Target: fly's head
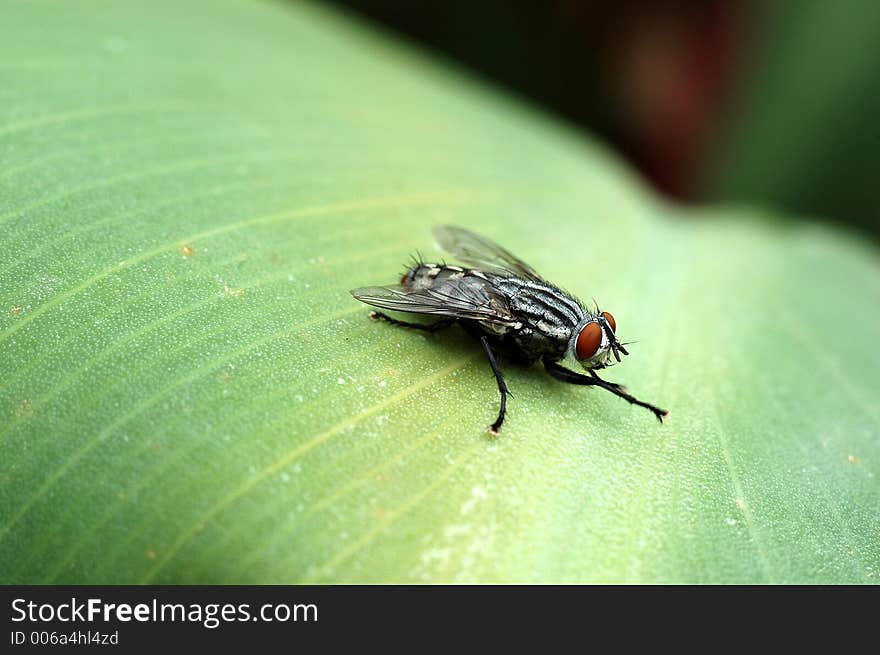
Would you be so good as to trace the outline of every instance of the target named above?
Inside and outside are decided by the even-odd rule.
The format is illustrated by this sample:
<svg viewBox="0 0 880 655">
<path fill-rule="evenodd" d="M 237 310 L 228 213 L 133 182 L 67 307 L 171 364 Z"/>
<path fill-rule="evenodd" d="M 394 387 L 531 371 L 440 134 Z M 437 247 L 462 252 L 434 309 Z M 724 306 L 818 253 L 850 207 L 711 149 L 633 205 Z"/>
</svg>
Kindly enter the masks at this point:
<svg viewBox="0 0 880 655">
<path fill-rule="evenodd" d="M 587 318 L 586 322 L 582 324 L 574 332 L 568 347 L 568 355 L 585 369 L 604 368 L 612 355 L 617 362 L 621 361 L 620 354 L 629 355 L 628 351 L 616 338 L 616 323 L 614 317 L 608 312 L 602 312 Z"/>
</svg>

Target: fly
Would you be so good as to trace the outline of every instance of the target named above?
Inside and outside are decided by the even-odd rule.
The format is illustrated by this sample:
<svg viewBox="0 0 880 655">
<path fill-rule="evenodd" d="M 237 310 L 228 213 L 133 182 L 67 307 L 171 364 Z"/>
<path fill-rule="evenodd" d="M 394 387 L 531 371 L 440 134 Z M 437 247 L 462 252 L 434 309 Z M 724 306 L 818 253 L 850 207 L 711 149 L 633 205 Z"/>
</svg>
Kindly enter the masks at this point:
<svg viewBox="0 0 880 655">
<path fill-rule="evenodd" d="M 550 375 L 566 383 L 600 387 L 633 404 L 648 409 L 662 422 L 668 411 L 633 397 L 623 386 L 601 379 L 597 372 L 629 353 L 616 336 L 616 321 L 611 314 L 596 307 L 592 310 L 579 300 L 544 279 L 533 268 L 492 241 L 462 228 L 443 226 L 433 229 L 434 237 L 441 248 L 465 264 L 461 266 L 415 261 L 406 271 L 397 285 L 358 288 L 350 291 L 356 299 L 377 308 L 441 318 L 430 324 L 403 321 L 376 311 L 371 312 L 370 318 L 431 333 L 457 323 L 480 340 L 496 380 L 500 396 L 500 408 L 497 418 L 487 430 L 496 435 L 505 419 L 508 390 L 499 365 L 501 353 L 528 366 L 540 360 Z M 583 375 L 563 366 L 562 362 L 582 367 L 589 375 Z"/>
</svg>

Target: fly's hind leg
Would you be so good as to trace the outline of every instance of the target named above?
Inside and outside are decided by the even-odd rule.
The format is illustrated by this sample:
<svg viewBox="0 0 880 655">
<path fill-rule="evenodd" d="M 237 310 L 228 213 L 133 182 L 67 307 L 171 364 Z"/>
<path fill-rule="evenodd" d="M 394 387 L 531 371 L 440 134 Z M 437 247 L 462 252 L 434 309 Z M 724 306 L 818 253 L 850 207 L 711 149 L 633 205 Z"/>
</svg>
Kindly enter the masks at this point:
<svg viewBox="0 0 880 655">
<path fill-rule="evenodd" d="M 381 312 L 371 311 L 369 315 L 372 320 L 383 320 L 391 324 L 429 332 L 434 332 L 438 330 L 452 325 L 456 319 L 452 318 L 443 319 L 431 324 L 424 324 L 399 320 L 389 316 Z"/>
<path fill-rule="evenodd" d="M 506 402 L 509 392 L 493 352 L 486 336 L 481 336 L 480 341 L 486 353 L 488 360 L 496 379 L 501 398 L 500 408 L 498 416 L 494 423 L 490 426 L 487 431 L 497 435 L 504 420 L 506 411 Z"/>
</svg>

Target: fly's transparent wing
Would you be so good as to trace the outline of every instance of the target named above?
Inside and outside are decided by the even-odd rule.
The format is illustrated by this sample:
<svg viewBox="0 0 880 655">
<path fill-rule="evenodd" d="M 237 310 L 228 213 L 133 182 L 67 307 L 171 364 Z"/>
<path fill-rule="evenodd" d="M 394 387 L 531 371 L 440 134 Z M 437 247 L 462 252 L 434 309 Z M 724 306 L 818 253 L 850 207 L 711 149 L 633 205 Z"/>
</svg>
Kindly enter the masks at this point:
<svg viewBox="0 0 880 655">
<path fill-rule="evenodd" d="M 544 282 L 545 280 L 530 266 L 491 240 L 467 230 L 453 226 L 438 226 L 433 231 L 436 242 L 442 249 L 468 265 L 481 268 L 499 269 L 532 280 Z"/>
<path fill-rule="evenodd" d="M 400 285 L 358 288 L 350 291 L 355 298 L 367 304 L 384 309 L 412 313 L 443 316 L 474 320 L 500 325 L 512 325 L 516 322 L 504 297 L 493 291 L 492 286 L 474 277 L 467 277 L 456 280 L 448 280 L 438 287 L 410 290 Z"/>
</svg>

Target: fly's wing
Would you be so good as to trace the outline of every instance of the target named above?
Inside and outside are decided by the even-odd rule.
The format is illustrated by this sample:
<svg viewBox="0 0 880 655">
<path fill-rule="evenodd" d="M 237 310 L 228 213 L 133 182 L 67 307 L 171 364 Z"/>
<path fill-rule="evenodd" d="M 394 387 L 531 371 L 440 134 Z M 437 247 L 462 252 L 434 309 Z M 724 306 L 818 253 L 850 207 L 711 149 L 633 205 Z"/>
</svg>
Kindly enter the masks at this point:
<svg viewBox="0 0 880 655">
<path fill-rule="evenodd" d="M 443 284 L 436 287 L 411 290 L 400 285 L 358 288 L 349 291 L 355 298 L 367 304 L 384 309 L 412 313 L 452 317 L 508 326 L 516 323 L 505 298 L 494 291 L 490 284 L 478 278 L 469 276 L 454 280 L 445 280 Z"/>
<path fill-rule="evenodd" d="M 433 231 L 436 242 L 442 249 L 468 265 L 481 268 L 499 269 L 532 280 L 544 282 L 546 281 L 530 266 L 491 240 L 459 227 L 451 226 L 438 226 Z"/>
</svg>

